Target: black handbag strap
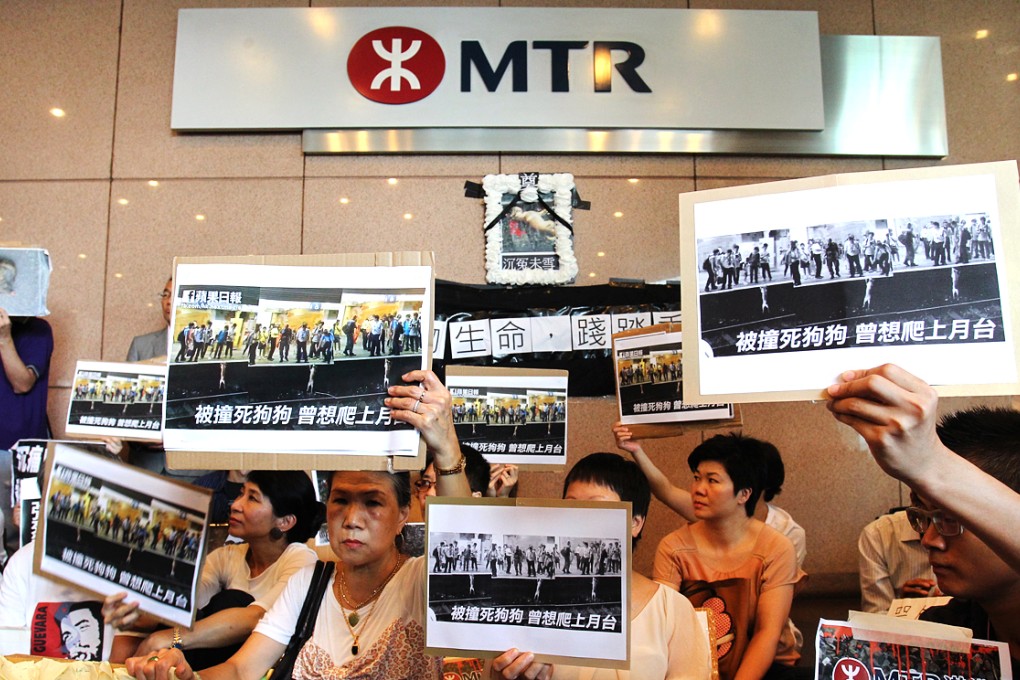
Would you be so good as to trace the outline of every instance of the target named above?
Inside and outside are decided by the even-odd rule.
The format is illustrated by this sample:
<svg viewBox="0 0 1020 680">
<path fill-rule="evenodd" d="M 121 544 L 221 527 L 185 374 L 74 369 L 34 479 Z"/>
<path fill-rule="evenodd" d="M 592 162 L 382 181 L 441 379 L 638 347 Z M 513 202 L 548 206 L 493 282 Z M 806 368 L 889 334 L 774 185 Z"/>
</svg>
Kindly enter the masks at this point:
<svg viewBox="0 0 1020 680">
<path fill-rule="evenodd" d="M 316 562 L 308 591 L 295 626 L 295 630 L 287 647 L 284 652 L 266 675 L 264 680 L 290 680 L 296 658 L 301 649 L 313 633 L 317 616 L 325 591 L 331 580 L 335 567 L 334 562 L 325 562 L 320 560 Z"/>
</svg>

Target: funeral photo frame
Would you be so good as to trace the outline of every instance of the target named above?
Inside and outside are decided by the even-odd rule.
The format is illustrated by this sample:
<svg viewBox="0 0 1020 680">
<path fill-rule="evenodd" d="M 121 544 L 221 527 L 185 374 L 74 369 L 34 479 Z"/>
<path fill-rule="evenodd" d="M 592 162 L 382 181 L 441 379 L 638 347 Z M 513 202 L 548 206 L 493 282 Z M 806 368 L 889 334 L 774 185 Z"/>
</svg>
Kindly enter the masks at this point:
<svg viewBox="0 0 1020 680">
<path fill-rule="evenodd" d="M 486 279 L 490 284 L 523 284 L 542 285 L 570 283 L 576 279 L 578 266 L 573 247 L 573 208 L 575 189 L 573 174 L 518 173 L 486 175 L 481 183 L 484 190 L 486 247 L 485 253 Z"/>
<path fill-rule="evenodd" d="M 420 339 L 430 337 L 433 303 L 432 253 L 380 254 L 177 260 L 163 440 L 167 450 L 191 455 L 174 456 L 174 463 L 185 467 L 191 462 L 246 468 L 268 466 L 292 469 L 385 468 L 390 456 L 413 468 L 421 452 L 419 435 L 412 427 L 392 419 L 384 402 L 389 385 L 400 384 L 403 373 L 430 367 L 430 347 Z M 240 464 L 238 452 L 251 464 Z"/>
<path fill-rule="evenodd" d="M 567 437 L 567 401 L 568 371 L 552 369 L 532 369 L 447 365 L 445 375 L 446 385 L 452 396 L 453 417 L 457 436 L 462 445 L 469 445 L 484 456 L 490 464 L 512 464 L 531 469 L 561 469 L 566 463 Z"/>
<path fill-rule="evenodd" d="M 1017 317 L 1020 209 L 1017 163 L 1005 162 L 845 174 L 680 194 L 682 308 L 686 331 L 699 342 L 699 351 L 684 354 L 685 397 L 690 403 L 751 402 L 819 399 L 843 371 L 894 362 L 929 383 L 943 396 L 1015 394 L 1020 391 Z"/>
<path fill-rule="evenodd" d="M 683 337 L 681 324 L 658 324 L 644 328 L 613 334 L 613 355 L 617 389 L 618 417 L 621 423 L 628 426 L 636 437 L 680 435 L 683 424 L 700 421 L 724 421 L 728 424 L 734 424 L 734 406 L 730 404 L 711 404 L 689 405 L 684 402 L 683 371 Z"/>
<path fill-rule="evenodd" d="M 151 364 L 78 361 L 73 381 L 66 422 L 67 435 L 92 438 L 115 437 L 127 440 L 158 442 L 162 441 L 162 408 L 165 391 L 167 367 Z"/>
<path fill-rule="evenodd" d="M 427 608 L 426 654 L 492 658 L 513 647 L 532 651 L 538 661 L 606 668 L 628 669 L 630 653 L 630 615 L 631 503 L 566 501 L 531 499 L 477 499 L 429 498 L 426 505 Z"/>
<path fill-rule="evenodd" d="M 139 601 L 141 610 L 173 625 L 193 626 L 197 609 L 195 599 L 204 557 L 211 491 L 172 480 L 66 444 L 55 444 L 47 453 L 45 483 L 34 558 L 34 572 L 96 593 L 101 597 L 126 591 L 130 600 Z"/>
</svg>

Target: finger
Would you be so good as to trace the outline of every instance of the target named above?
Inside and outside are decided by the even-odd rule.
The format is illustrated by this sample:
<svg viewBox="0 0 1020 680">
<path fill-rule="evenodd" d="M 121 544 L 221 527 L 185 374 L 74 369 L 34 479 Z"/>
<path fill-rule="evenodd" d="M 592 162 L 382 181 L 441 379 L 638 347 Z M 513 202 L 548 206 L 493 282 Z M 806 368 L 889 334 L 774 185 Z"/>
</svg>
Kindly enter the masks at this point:
<svg viewBox="0 0 1020 680">
<path fill-rule="evenodd" d="M 493 670 L 502 671 L 520 654 L 516 648 L 512 648 L 493 659 L 492 666 Z"/>
</svg>

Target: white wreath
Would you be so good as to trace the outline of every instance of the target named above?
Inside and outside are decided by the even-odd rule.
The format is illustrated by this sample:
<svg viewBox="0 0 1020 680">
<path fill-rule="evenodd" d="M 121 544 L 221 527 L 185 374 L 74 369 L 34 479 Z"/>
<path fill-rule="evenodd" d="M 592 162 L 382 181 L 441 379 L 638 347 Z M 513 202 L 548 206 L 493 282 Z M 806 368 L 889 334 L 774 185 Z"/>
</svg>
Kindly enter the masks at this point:
<svg viewBox="0 0 1020 680">
<path fill-rule="evenodd" d="M 574 254 L 571 230 L 558 221 L 554 221 L 556 234 L 554 250 L 559 262 L 559 268 L 550 270 L 536 269 L 502 269 L 503 237 L 501 225 L 495 225 L 486 231 L 486 275 L 488 283 L 499 284 L 555 284 L 572 282 L 576 278 L 578 270 L 577 260 Z M 552 210 L 566 223 L 572 225 L 572 205 L 574 185 L 574 176 L 568 173 L 539 174 L 537 185 L 525 187 L 522 192 L 520 176 L 515 174 L 486 175 L 483 180 L 485 208 L 485 224 L 489 225 L 500 216 L 505 207 L 503 200 L 505 194 L 519 195 L 522 202 L 531 203 L 538 202 L 539 192 L 552 194 Z"/>
</svg>

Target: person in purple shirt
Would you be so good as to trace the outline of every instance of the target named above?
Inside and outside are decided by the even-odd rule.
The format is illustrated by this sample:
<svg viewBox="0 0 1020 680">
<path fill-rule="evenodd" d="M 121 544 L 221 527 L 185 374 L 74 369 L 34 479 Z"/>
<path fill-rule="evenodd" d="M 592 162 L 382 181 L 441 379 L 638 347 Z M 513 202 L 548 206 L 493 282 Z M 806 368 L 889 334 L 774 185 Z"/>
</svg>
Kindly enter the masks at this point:
<svg viewBox="0 0 1020 680">
<path fill-rule="evenodd" d="M 46 438 L 48 434 L 47 406 L 48 373 L 53 347 L 52 331 L 47 321 L 33 317 L 10 317 L 5 309 L 0 308 L 0 411 L 0 448 L 10 449 L 20 438 Z"/>
</svg>

